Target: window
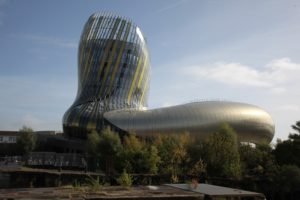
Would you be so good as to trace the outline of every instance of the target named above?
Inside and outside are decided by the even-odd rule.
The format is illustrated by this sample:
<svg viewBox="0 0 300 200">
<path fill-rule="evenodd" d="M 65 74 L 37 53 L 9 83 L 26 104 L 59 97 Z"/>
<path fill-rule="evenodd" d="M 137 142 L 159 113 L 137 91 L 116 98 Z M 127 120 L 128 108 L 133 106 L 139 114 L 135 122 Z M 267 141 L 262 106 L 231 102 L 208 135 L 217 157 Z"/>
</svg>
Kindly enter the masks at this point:
<svg viewBox="0 0 300 200">
<path fill-rule="evenodd" d="M 9 142 L 13 142 L 14 141 L 14 137 L 10 136 L 9 138 Z"/>
</svg>

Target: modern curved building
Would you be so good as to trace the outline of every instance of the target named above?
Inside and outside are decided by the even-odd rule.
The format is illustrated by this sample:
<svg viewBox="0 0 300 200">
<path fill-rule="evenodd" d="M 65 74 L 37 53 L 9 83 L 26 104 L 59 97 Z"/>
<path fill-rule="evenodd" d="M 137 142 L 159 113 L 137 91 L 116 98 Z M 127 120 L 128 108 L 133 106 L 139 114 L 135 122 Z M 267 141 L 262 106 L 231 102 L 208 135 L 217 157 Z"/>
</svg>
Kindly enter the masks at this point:
<svg viewBox="0 0 300 200">
<path fill-rule="evenodd" d="M 83 30 L 80 41 L 78 55 L 78 89 L 77 96 L 74 103 L 65 114 L 63 118 L 63 127 L 66 134 L 72 136 L 85 137 L 90 130 L 95 130 L 100 131 L 103 126 L 103 115 L 106 111 L 121 109 L 135 109 L 140 110 L 147 106 L 147 99 L 149 87 L 150 69 L 149 52 L 145 40 L 141 31 L 134 23 L 127 19 L 116 15 L 97 13 L 91 16 L 86 23 Z"/>
<path fill-rule="evenodd" d="M 179 134 L 188 132 L 198 137 L 203 138 L 216 131 L 222 123 L 226 122 L 236 130 L 240 141 L 257 143 L 263 141 L 271 141 L 274 134 L 274 123 L 269 114 L 260 108 L 247 104 L 231 102 L 213 101 L 193 103 L 157 109 L 146 110 L 150 76 L 150 59 L 146 41 L 139 27 L 130 20 L 113 14 L 101 13 L 95 13 L 87 21 L 81 36 L 78 54 L 78 92 L 74 102 L 64 115 L 63 120 L 63 127 L 66 134 L 72 137 L 86 138 L 87 134 L 93 130 L 101 131 L 103 127 L 108 124 L 119 130 L 126 132 L 133 132 L 141 136 L 152 136 L 156 134 Z"/>
</svg>

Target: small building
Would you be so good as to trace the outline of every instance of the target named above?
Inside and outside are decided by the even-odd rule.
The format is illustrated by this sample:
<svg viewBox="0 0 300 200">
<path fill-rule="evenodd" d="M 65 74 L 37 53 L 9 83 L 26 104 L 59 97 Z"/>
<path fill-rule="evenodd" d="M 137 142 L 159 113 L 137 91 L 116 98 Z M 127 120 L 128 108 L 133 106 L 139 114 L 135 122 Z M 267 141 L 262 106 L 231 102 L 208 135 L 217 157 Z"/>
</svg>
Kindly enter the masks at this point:
<svg viewBox="0 0 300 200">
<path fill-rule="evenodd" d="M 18 136 L 19 138 L 19 132 L 17 131 L 0 131 L 0 143 L 10 144 L 18 142 L 17 141 Z"/>
</svg>

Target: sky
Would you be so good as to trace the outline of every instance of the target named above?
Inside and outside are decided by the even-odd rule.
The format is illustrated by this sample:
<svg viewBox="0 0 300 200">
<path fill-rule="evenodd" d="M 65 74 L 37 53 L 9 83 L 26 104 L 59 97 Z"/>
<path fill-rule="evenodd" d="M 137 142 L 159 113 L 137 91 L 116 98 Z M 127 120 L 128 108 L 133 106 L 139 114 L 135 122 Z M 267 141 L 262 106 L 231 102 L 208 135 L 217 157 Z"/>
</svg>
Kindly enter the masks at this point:
<svg viewBox="0 0 300 200">
<path fill-rule="evenodd" d="M 0 0 L 0 130 L 18 130 L 24 125 L 29 126 L 36 130 L 62 130 L 62 116 L 74 101 L 77 90 L 77 51 L 80 36 L 84 25 L 90 15 L 98 11 L 112 12 L 128 17 L 138 24 L 146 37 L 151 57 L 151 79 L 149 99 L 149 109 L 197 101 L 212 100 L 222 100 L 249 103 L 263 108 L 272 116 L 276 127 L 274 139 L 286 139 L 289 133 L 293 132 L 290 126 L 300 119 L 300 91 L 299 87 L 300 61 L 300 0 L 228 0 L 224 1 L 216 0 L 102 0 Z"/>
</svg>

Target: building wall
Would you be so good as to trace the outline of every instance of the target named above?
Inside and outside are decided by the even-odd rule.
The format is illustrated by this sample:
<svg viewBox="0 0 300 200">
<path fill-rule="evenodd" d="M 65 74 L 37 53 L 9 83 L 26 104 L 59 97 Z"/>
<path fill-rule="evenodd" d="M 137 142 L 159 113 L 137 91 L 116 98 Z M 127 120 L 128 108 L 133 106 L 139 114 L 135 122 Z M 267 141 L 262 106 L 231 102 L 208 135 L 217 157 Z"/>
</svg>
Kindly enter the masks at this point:
<svg viewBox="0 0 300 200">
<path fill-rule="evenodd" d="M 103 113 L 107 111 L 119 109 L 141 109 L 147 106 L 147 100 L 149 85 L 149 77 L 150 69 L 149 54 L 144 37 L 140 29 L 136 25 L 126 18 L 110 14 L 96 13 L 89 18 L 85 25 L 81 36 L 78 53 L 78 92 L 74 103 L 65 114 L 63 118 L 63 124 L 64 132 L 68 135 L 80 137 L 85 136 L 87 131 L 92 130 L 102 130 L 102 125 Z"/>
<path fill-rule="evenodd" d="M 6 143 L 11 143 L 9 144 L 15 143 L 17 142 L 18 134 L 20 132 L 16 131 L 0 131 L 0 144 L 3 143 L 3 144 Z"/>
<path fill-rule="evenodd" d="M 15 136 L 0 136 L 0 143 L 16 143 L 17 141 L 17 137 Z"/>
</svg>

